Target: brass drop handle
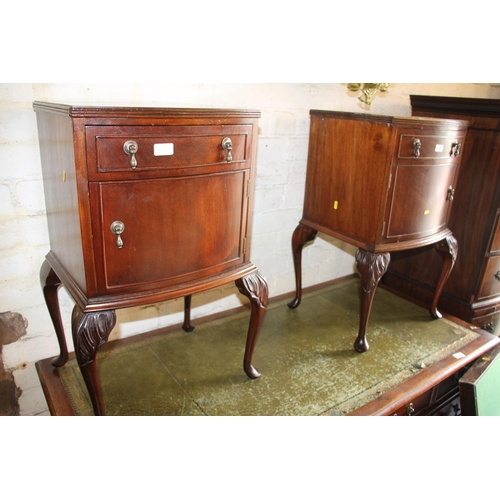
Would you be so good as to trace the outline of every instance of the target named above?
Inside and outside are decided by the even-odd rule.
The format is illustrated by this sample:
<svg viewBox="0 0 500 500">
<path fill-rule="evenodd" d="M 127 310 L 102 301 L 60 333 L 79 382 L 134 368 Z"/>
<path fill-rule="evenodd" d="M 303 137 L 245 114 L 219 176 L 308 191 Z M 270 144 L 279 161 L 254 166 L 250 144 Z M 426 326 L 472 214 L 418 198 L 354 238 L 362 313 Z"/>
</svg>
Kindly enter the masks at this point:
<svg viewBox="0 0 500 500">
<path fill-rule="evenodd" d="M 415 412 L 414 406 L 411 402 L 407 408 L 406 413 L 407 416 L 412 416 Z"/>
<path fill-rule="evenodd" d="M 448 189 L 447 201 L 453 201 L 455 192 L 455 190 L 451 185 Z"/>
<path fill-rule="evenodd" d="M 232 152 L 231 154 L 232 148 L 232 142 L 230 138 L 228 137 L 227 137 L 222 140 L 222 148 L 227 151 L 227 155 L 226 159 L 229 164 L 232 160 Z"/>
<path fill-rule="evenodd" d="M 420 153 L 421 143 L 420 139 L 417 138 L 413 140 L 413 145 L 412 143 L 414 150 L 414 157 L 420 157 Z"/>
<path fill-rule="evenodd" d="M 461 144 L 461 143 L 456 142 L 452 144 L 452 146 L 450 156 L 456 157 L 460 156 Z"/>
<path fill-rule="evenodd" d="M 497 271 L 497 272 L 494 277 L 499 281 L 500 281 L 500 271 Z"/>
<path fill-rule="evenodd" d="M 111 224 L 110 228 L 112 232 L 116 235 L 117 235 L 116 245 L 120 250 L 123 246 L 123 241 L 121 237 L 121 235 L 124 231 L 125 227 L 124 223 L 120 221 L 115 221 Z"/>
<path fill-rule="evenodd" d="M 137 167 L 137 160 L 135 156 L 138 150 L 138 144 L 134 141 L 130 140 L 126 142 L 125 142 L 123 146 L 123 148 L 126 154 L 131 155 L 130 164 L 131 168 L 134 169 Z"/>
</svg>

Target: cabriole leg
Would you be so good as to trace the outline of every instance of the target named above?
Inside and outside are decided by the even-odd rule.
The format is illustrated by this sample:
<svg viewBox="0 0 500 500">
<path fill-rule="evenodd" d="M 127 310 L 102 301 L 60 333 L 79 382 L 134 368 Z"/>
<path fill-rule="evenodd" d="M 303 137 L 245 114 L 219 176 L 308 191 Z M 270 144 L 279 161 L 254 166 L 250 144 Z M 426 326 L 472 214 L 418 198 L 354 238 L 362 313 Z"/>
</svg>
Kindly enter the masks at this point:
<svg viewBox="0 0 500 500">
<path fill-rule="evenodd" d="M 68 361 L 68 352 L 63 323 L 61 318 L 58 295 L 58 290 L 61 285 L 61 281 L 48 262 L 45 260 L 40 269 L 40 280 L 46 304 L 55 330 L 59 345 L 60 351 L 59 356 L 53 359 L 50 363 L 55 367 L 61 367 Z"/>
<path fill-rule="evenodd" d="M 437 319 L 442 317 L 442 314 L 438 311 L 437 306 L 439 300 L 444 287 L 454 266 L 458 252 L 458 244 L 456 239 L 451 235 L 436 244 L 436 249 L 443 259 L 443 266 L 439 280 L 434 295 L 430 309 L 431 316 Z"/>
<path fill-rule="evenodd" d="M 302 249 L 307 242 L 314 240 L 317 234 L 317 231 L 301 223 L 299 223 L 292 236 L 292 250 L 295 274 L 296 290 L 294 299 L 288 303 L 288 308 L 297 308 L 301 301 L 302 289 Z"/>
<path fill-rule="evenodd" d="M 254 379 L 260 377 L 260 373 L 252 364 L 252 358 L 257 339 L 261 326 L 267 304 L 268 296 L 268 286 L 264 277 L 257 271 L 235 281 L 235 284 L 241 293 L 250 299 L 251 305 L 251 314 L 244 356 L 244 370 L 248 377 Z"/>
<path fill-rule="evenodd" d="M 101 311 L 97 312 L 83 313 L 77 305 L 73 308 L 72 321 L 72 330 L 75 352 L 78 363 L 88 391 L 90 396 L 95 415 L 105 415 L 104 410 L 100 385 L 97 373 L 95 360 L 98 349 L 105 344 L 116 322 L 116 315 L 114 310 Z"/>
<path fill-rule="evenodd" d="M 378 283 L 387 270 L 390 260 L 390 253 L 373 254 L 362 249 L 358 249 L 355 257 L 357 269 L 360 277 L 361 289 L 360 322 L 358 336 L 354 344 L 355 351 L 364 352 L 370 348 L 366 338 L 366 329 Z"/>
</svg>

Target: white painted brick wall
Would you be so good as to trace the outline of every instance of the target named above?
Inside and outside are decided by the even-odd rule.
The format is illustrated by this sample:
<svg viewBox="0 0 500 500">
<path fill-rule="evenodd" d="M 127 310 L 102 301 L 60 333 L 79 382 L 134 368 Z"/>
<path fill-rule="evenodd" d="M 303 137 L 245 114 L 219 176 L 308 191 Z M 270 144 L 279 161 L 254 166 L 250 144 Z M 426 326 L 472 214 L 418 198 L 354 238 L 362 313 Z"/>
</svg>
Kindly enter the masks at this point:
<svg viewBox="0 0 500 500">
<path fill-rule="evenodd" d="M 22 415 L 42 414 L 47 409 L 34 366 L 35 361 L 57 355 L 57 343 L 44 302 L 38 279 L 39 268 L 49 248 L 35 115 L 32 109 L 32 100 L 45 100 L 73 104 L 102 104 L 186 107 L 216 107 L 257 109 L 262 112 L 259 128 L 257 171 L 251 252 L 253 261 L 268 281 L 272 297 L 295 289 L 290 242 L 292 233 L 300 219 L 304 193 L 310 109 L 326 109 L 383 114 L 410 115 L 409 98 L 410 93 L 500 98 L 500 89 L 489 85 L 467 84 L 392 84 L 387 94 L 378 94 L 370 108 L 361 104 L 355 95 L 347 91 L 345 84 L 213 84 L 82 84 L 0 84 L 0 312 L 13 311 L 22 314 L 28 321 L 28 334 L 24 339 L 3 347 L 4 364 L 14 373 L 16 382 L 23 392 L 20 401 Z M 329 237 L 320 235 L 313 244 L 308 245 L 303 251 L 303 284 L 309 286 L 354 272 L 354 247 Z M 176 300 L 141 308 L 134 308 L 117 311 L 118 322 L 110 338 L 121 338 L 181 322 L 183 317 L 183 300 Z M 236 307 L 247 301 L 232 284 L 193 297 L 193 319 Z M 69 324 L 73 302 L 62 289 L 60 295 L 68 345 L 72 348 Z"/>
</svg>

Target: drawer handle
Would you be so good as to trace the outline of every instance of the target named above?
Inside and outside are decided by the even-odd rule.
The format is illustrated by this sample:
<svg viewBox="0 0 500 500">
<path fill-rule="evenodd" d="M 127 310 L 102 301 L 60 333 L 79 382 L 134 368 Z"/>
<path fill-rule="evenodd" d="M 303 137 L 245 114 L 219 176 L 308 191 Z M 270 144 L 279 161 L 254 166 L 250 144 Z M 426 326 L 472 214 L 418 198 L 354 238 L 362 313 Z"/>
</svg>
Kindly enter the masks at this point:
<svg viewBox="0 0 500 500">
<path fill-rule="evenodd" d="M 123 148 L 126 154 L 131 155 L 130 163 L 130 167 L 134 170 L 137 166 L 137 161 L 135 155 L 137 153 L 138 149 L 138 144 L 134 141 L 130 140 L 126 142 L 125 141 Z"/>
<path fill-rule="evenodd" d="M 462 143 L 455 142 L 457 143 L 453 143 L 452 146 L 450 156 L 456 157 L 460 156 L 461 144 Z"/>
<path fill-rule="evenodd" d="M 232 147 L 232 142 L 230 138 L 227 137 L 222 140 L 222 148 L 227 151 L 227 157 L 226 159 L 229 164 L 232 160 L 232 153 L 231 155 Z"/>
<path fill-rule="evenodd" d="M 498 271 L 495 275 L 494 277 L 499 281 L 500 281 L 500 271 Z"/>
<path fill-rule="evenodd" d="M 412 403 L 411 402 L 407 408 L 406 413 L 407 416 L 412 416 L 415 412 L 415 410 Z"/>
<path fill-rule="evenodd" d="M 123 241 L 121 237 L 121 235 L 124 231 L 125 227 L 124 223 L 120 221 L 115 221 L 111 224 L 110 228 L 112 232 L 116 235 L 117 235 L 116 245 L 120 250 L 123 246 Z"/>
<path fill-rule="evenodd" d="M 454 197 L 455 191 L 451 185 L 448 189 L 447 201 L 453 201 Z"/>
<path fill-rule="evenodd" d="M 420 158 L 420 153 L 421 143 L 420 139 L 416 138 L 418 139 L 414 139 L 413 143 L 414 153 L 414 157 L 418 158 L 419 156 Z"/>
</svg>

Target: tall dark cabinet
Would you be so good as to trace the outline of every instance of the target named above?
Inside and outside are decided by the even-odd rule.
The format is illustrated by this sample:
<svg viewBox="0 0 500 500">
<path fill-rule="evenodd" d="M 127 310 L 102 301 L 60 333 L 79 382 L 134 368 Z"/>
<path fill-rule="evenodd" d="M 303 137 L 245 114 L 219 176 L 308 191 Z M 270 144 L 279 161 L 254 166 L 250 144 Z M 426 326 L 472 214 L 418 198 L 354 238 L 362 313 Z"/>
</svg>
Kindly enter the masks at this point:
<svg viewBox="0 0 500 500">
<path fill-rule="evenodd" d="M 456 185 L 453 204 L 448 225 L 458 242 L 459 250 L 454 268 L 445 286 L 439 302 L 439 309 L 492 332 L 498 322 L 500 310 L 500 100 L 427 96 L 410 95 L 413 116 L 419 116 L 468 120 L 470 125 L 463 150 L 461 168 Z M 385 285 L 424 302 L 431 302 L 436 284 L 436 271 L 442 264 L 431 248 L 427 247 L 407 252 L 394 252 L 388 271 L 382 280 Z"/>
</svg>

